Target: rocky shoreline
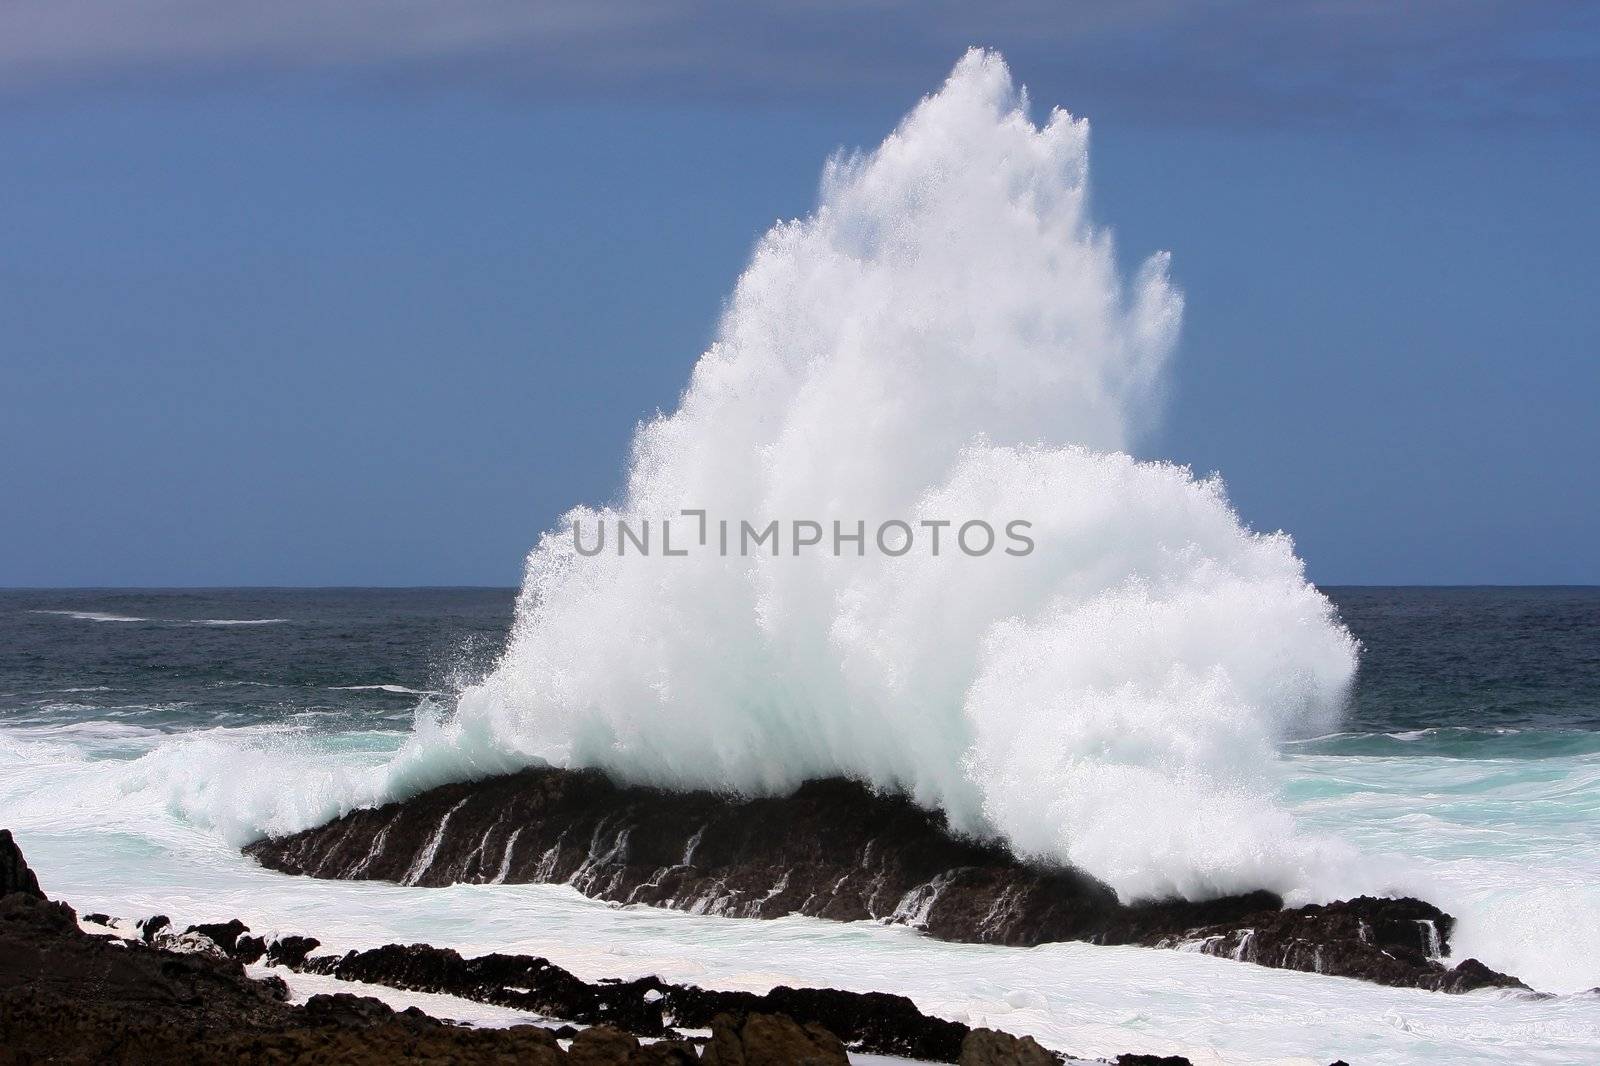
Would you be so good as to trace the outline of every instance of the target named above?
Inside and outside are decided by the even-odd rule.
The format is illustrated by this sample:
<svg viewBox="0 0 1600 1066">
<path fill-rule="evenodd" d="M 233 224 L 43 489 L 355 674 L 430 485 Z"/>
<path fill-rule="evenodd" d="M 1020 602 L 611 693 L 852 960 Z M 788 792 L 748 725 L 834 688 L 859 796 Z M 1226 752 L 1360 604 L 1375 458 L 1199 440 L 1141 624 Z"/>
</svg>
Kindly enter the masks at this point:
<svg viewBox="0 0 1600 1066">
<path fill-rule="evenodd" d="M 8 831 L 0 830 L 0 1063 L 221 1063 L 511 1063 L 554 1066 L 847 1066 L 849 1050 L 976 1066 L 1037 1066 L 1082 1061 L 1043 1048 L 1031 1039 L 926 1016 L 905 996 L 779 987 L 765 994 L 713 991 L 656 980 L 586 982 L 544 958 L 495 954 L 472 959 L 428 945 L 393 945 L 336 956 L 314 954 L 319 941 L 306 936 L 255 938 L 239 919 L 188 926 L 180 933 L 164 915 L 134 920 L 95 914 L 80 919 L 68 904 L 47 899 Z M 436 1018 L 413 1007 L 399 1012 L 369 995 L 321 994 L 292 1005 L 287 982 L 273 974 L 251 976 L 244 967 L 263 961 L 283 969 L 512 1007 L 568 1024 L 472 1028 Z M 1188 1066 L 1185 1058 L 1122 1054 L 1117 1066 Z"/>
<path fill-rule="evenodd" d="M 1472 959 L 1445 967 L 1454 918 L 1421 899 L 1368 897 L 1291 909 L 1271 892 L 1256 892 L 1201 902 L 1175 900 L 1123 905 L 1109 887 L 1076 870 L 1048 868 L 1020 861 L 1000 846 L 953 835 L 939 814 L 843 779 L 813 781 L 787 797 L 755 799 L 617 785 L 597 771 L 533 768 L 505 776 L 441 786 L 401 802 L 356 811 L 305 832 L 254 842 L 244 850 L 268 869 L 322 878 L 382 880 L 423 887 L 467 883 L 564 883 L 596 899 L 747 918 L 800 914 L 845 921 L 870 919 L 904 924 L 944 940 L 1026 946 L 1065 940 L 1189 949 L 1245 962 L 1447 992 L 1527 986 Z"/>
</svg>

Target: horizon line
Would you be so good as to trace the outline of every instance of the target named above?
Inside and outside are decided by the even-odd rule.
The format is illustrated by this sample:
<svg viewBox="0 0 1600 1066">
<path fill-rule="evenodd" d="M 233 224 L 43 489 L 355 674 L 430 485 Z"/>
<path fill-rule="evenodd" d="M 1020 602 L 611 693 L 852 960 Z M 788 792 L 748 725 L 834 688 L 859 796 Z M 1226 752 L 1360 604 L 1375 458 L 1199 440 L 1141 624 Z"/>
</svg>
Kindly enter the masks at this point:
<svg viewBox="0 0 1600 1066">
<path fill-rule="evenodd" d="M 467 584 L 280 584 L 200 585 L 0 585 L 0 593 L 15 592 L 175 592 L 242 591 L 521 591 L 522 585 Z M 1519 583 L 1489 582 L 1433 582 L 1411 583 L 1357 582 L 1313 582 L 1316 588 L 1377 589 L 1600 589 L 1600 582 L 1541 582 Z"/>
</svg>

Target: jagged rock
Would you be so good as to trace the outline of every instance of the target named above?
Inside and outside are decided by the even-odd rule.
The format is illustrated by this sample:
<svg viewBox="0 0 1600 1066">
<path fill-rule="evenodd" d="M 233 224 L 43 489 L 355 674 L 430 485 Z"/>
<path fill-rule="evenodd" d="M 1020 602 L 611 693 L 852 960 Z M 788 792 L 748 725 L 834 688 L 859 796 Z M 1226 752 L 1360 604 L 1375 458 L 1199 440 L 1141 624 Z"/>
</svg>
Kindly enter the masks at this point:
<svg viewBox="0 0 1600 1066">
<path fill-rule="evenodd" d="M 1273 909 L 1245 916 L 1227 924 L 1194 930 L 1182 937 L 1145 940 L 1156 946 L 1175 946 L 1186 941 L 1203 952 L 1268 966 L 1365 979 L 1381 984 L 1460 992 L 1482 987 L 1526 988 L 1522 982 L 1471 960 L 1449 970 L 1437 958 L 1448 952 L 1454 922 L 1451 916 L 1428 903 L 1411 898 L 1388 899 L 1364 896 L 1346 901 L 1288 909 Z"/>
<path fill-rule="evenodd" d="M 720 1015 L 711 1022 L 712 1035 L 702 1054 L 701 1061 L 706 1066 L 849 1066 L 844 1044 L 832 1033 L 817 1024 L 801 1025 L 785 1015 L 753 1013 L 744 1016 Z"/>
<path fill-rule="evenodd" d="M 71 907 L 19 891 L 0 898 L 0 1061 L 11 1063 L 47 1062 L 69 1066 L 101 1066 L 106 1063 L 231 1062 L 364 1066 L 399 1062 L 431 1064 L 502 1063 L 524 1066 L 559 1066 L 566 1061 L 553 1035 L 538 1026 L 478 1030 L 442 1025 L 414 1009 L 397 1014 L 374 999 L 348 1008 L 349 996 L 315 997 L 304 1009 L 286 1004 L 288 990 L 282 979 L 250 980 L 237 960 L 169 952 L 134 939 L 116 939 L 83 933 Z"/>
<path fill-rule="evenodd" d="M 38 883 L 36 876 L 26 862 L 20 849 L 9 830 L 0 829 L 0 898 L 16 892 L 42 900 L 46 898 Z"/>
<path fill-rule="evenodd" d="M 412 1006 L 398 1012 L 378 998 L 347 993 L 313 995 L 304 1006 L 304 1020 L 311 1024 L 322 1024 L 361 1028 L 383 1025 L 397 1019 L 406 1020 L 421 1028 L 437 1027 L 445 1024 Z"/>
<path fill-rule="evenodd" d="M 152 943 L 160 932 L 170 926 L 170 918 L 160 914 L 137 920 L 134 924 L 137 931 L 145 943 Z"/>
<path fill-rule="evenodd" d="M 265 957 L 268 964 L 295 968 L 305 961 L 310 952 L 320 945 L 320 941 L 311 937 L 293 935 L 274 939 L 265 945 Z"/>
<path fill-rule="evenodd" d="M 0 997 L 7 1012 L 32 1007 L 47 1013 L 57 1008 L 114 1009 L 123 1018 L 118 1027 L 136 1026 L 143 1019 L 224 1016 L 229 1026 L 248 1026 L 277 1016 L 284 1008 L 276 990 L 248 979 L 238 961 L 195 954 L 176 954 L 149 947 L 138 941 L 91 936 L 81 931 L 69 906 L 14 893 L 0 902 Z M 11 1046 L 8 1040 L 0 1039 L 0 1046 Z"/>
<path fill-rule="evenodd" d="M 244 851 L 271 869 L 325 878 L 378 879 L 428 887 L 460 882 L 560 882 L 596 898 L 742 917 L 774 917 L 796 913 L 843 920 L 875 919 L 906 924 L 941 939 L 1025 946 L 1063 940 L 1170 947 L 1196 943 L 1207 953 L 1266 965 L 1363 978 L 1389 984 L 1457 991 L 1485 978 L 1475 971 L 1452 979 L 1437 958 L 1446 953 L 1453 920 L 1439 909 L 1417 899 L 1361 899 L 1284 911 L 1280 897 L 1263 891 L 1199 902 L 1172 900 L 1123 905 L 1109 887 L 1078 871 L 1024 864 L 1000 846 L 951 834 L 942 815 L 842 779 L 812 781 L 787 797 L 743 799 L 719 794 L 618 786 L 598 771 L 541 767 L 486 780 L 445 785 L 399 803 L 350 813 L 318 828 L 249 845 Z M 1495 974 L 1489 981 L 1519 988 L 1515 978 Z"/>
<path fill-rule="evenodd" d="M 244 850 L 268 868 L 326 878 L 379 879 L 427 887 L 462 882 L 564 882 L 593 897 L 744 917 L 773 917 L 796 913 L 849 921 L 872 918 L 909 924 L 942 939 L 1023 945 L 1070 938 L 1125 943 L 1150 935 L 1211 924 L 1280 903 L 1268 892 L 1195 904 L 1181 901 L 1132 907 L 1121 906 L 1110 888 L 1079 872 L 1021 864 L 1000 846 L 951 834 L 942 816 L 901 797 L 878 794 L 855 782 L 837 779 L 809 782 L 790 797 L 739 799 L 718 794 L 617 786 L 598 771 L 534 768 L 498 778 L 443 786 L 401 803 L 355 812 L 300 834 L 252 843 Z"/>
<path fill-rule="evenodd" d="M 1436 983 L 1426 986 L 1440 991 L 1458 993 L 1484 988 L 1505 988 L 1528 989 L 1527 985 L 1518 979 L 1491 969 L 1475 958 L 1468 958 L 1453 968 L 1438 975 Z"/>
<path fill-rule="evenodd" d="M 644 1045 L 632 1054 L 629 1060 L 629 1066 L 693 1066 L 701 1061 L 698 1051 L 692 1043 L 681 1040 L 672 1039 Z"/>
<path fill-rule="evenodd" d="M 254 964 L 266 955 L 266 943 L 263 937 L 242 935 L 237 938 L 230 954 L 244 965 Z"/>
<path fill-rule="evenodd" d="M 719 991 L 666 983 L 655 977 L 588 983 L 541 957 L 497 954 L 468 959 L 453 950 L 423 945 L 387 945 L 374 949 L 305 959 L 298 967 L 304 971 L 407 990 L 446 994 L 592 1025 L 614 1025 L 643 1037 L 668 1036 L 678 1027 L 704 1028 L 720 1014 L 781 1013 L 803 1024 L 818 1024 L 863 1052 L 897 1055 L 929 1061 L 955 1062 L 968 1027 L 922 1014 L 908 998 L 890 994 L 778 987 L 765 994 Z"/>
<path fill-rule="evenodd" d="M 968 1028 L 964 1025 L 924 1015 L 909 998 L 888 993 L 858 993 L 826 988 L 793 988 L 779 986 L 766 995 L 757 1009 L 781 1013 L 795 1019 L 821 1025 L 852 1046 L 874 1049 L 875 1053 L 941 1061 L 956 1061 Z"/>
<path fill-rule="evenodd" d="M 275 999 L 286 1003 L 290 997 L 290 990 L 287 984 L 282 978 L 275 975 L 267 975 L 255 978 L 256 982 L 266 988 Z"/>
<path fill-rule="evenodd" d="M 239 937 L 249 931 L 249 927 L 235 917 L 223 923 L 205 923 L 188 926 L 184 933 L 201 933 L 222 949 L 230 954 L 234 951 Z"/>
<path fill-rule="evenodd" d="M 959 1060 L 960 1066 L 1058 1066 L 1060 1058 L 1042 1047 L 1031 1036 L 1018 1037 L 991 1029 L 979 1028 L 971 1031 L 962 1043 Z"/>
<path fill-rule="evenodd" d="M 627 1066 L 640 1046 L 637 1037 L 609 1025 L 600 1025 L 579 1032 L 572 1041 L 567 1052 L 568 1066 Z"/>
<path fill-rule="evenodd" d="M 232 957 L 205 934 L 193 931 L 178 933 L 160 931 L 152 938 L 151 943 L 162 950 L 181 953 L 194 953 L 210 955 L 220 959 L 226 959 Z"/>
</svg>

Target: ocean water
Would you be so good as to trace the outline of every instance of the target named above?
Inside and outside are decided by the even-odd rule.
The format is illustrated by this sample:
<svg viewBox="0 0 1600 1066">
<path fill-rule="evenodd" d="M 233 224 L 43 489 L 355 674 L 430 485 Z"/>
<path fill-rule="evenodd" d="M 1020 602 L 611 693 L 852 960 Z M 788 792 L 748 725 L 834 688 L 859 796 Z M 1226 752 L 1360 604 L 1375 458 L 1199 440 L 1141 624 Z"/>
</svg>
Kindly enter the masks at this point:
<svg viewBox="0 0 1600 1066">
<path fill-rule="evenodd" d="M 263 872 L 236 852 L 259 812 L 285 810 L 284 796 L 315 796 L 387 763 L 413 735 L 413 725 L 494 668 L 514 621 L 512 590 L 7 591 L 0 594 L 0 823 L 14 830 L 47 891 L 83 909 L 199 920 L 238 915 L 258 930 L 309 931 L 336 947 L 418 940 L 474 951 L 537 951 L 591 978 L 657 972 L 674 979 L 752 990 L 795 981 L 904 992 L 930 1012 L 1035 1034 L 1051 1046 L 1092 1055 L 1132 1050 L 1188 1054 L 1198 1062 L 1589 1062 L 1600 1042 L 1600 942 L 1600 589 L 1331 589 L 1325 590 L 1363 649 L 1361 672 L 1337 732 L 1283 742 L 1280 802 L 1306 831 L 1329 835 L 1404 888 L 1436 901 L 1462 918 L 1455 956 L 1474 955 L 1558 995 L 1534 1001 L 1490 992 L 1454 997 L 1263 968 L 1179 952 L 1064 944 L 1026 950 L 942 944 L 898 928 L 797 919 L 741 921 L 604 905 L 557 886 L 460 886 L 438 890 L 310 881 Z"/>
</svg>

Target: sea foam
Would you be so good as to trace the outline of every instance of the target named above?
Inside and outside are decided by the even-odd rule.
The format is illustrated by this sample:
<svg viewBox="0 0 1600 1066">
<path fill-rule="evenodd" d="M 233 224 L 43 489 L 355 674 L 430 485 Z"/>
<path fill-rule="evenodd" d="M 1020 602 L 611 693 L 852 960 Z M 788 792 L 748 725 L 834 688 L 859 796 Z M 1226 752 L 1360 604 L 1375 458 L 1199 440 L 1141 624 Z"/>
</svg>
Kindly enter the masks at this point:
<svg viewBox="0 0 1600 1066">
<path fill-rule="evenodd" d="M 639 427 L 624 496 L 613 508 L 576 508 L 532 550 L 511 641 L 497 668 L 441 719 L 423 721 L 386 776 L 389 793 L 538 762 L 603 768 L 627 782 L 774 794 L 815 776 L 845 774 L 944 810 L 956 830 L 1004 839 L 1020 853 L 1082 866 L 1129 897 L 1305 886 L 1323 857 L 1276 804 L 1279 742 L 1332 729 L 1356 664 L 1356 645 L 1304 574 L 1288 536 L 1254 534 L 1239 521 L 1218 480 L 1126 454 L 1160 409 L 1162 373 L 1177 340 L 1182 302 L 1157 254 L 1123 282 L 1109 235 L 1088 219 L 1087 123 L 1056 109 L 1040 127 L 1000 56 L 974 49 L 875 151 L 831 160 L 812 216 L 775 226 L 758 245 L 676 410 Z M 1025 556 L 821 551 L 803 554 L 579 555 L 572 528 L 677 516 L 685 508 L 750 522 L 932 520 L 1030 521 L 1035 550 Z"/>
</svg>

